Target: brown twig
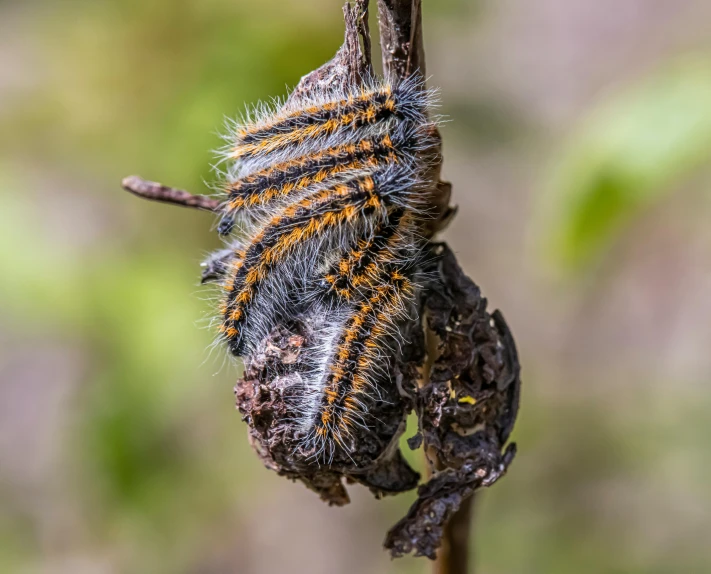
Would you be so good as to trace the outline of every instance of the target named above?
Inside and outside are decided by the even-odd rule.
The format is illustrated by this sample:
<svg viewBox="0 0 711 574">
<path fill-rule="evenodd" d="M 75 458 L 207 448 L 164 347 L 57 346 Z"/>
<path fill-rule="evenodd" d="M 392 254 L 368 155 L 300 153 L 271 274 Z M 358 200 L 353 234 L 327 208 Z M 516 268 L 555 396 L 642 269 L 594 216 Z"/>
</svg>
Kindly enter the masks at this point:
<svg viewBox="0 0 711 574">
<path fill-rule="evenodd" d="M 422 28 L 421 0 L 378 0 L 378 13 L 383 70 L 384 76 L 392 82 L 397 82 L 416 74 L 424 78 L 426 74 L 426 67 Z M 456 208 L 450 206 L 451 184 L 440 179 L 441 159 L 441 150 L 439 150 L 440 156 L 431 162 L 432 168 L 429 177 L 432 183 L 428 199 L 433 217 L 427 223 L 424 234 L 429 238 L 446 228 L 455 214 Z M 439 133 L 435 132 L 432 136 L 439 139 Z"/>
<path fill-rule="evenodd" d="M 219 200 L 200 195 L 194 195 L 186 191 L 180 189 L 169 187 L 159 183 L 146 180 L 136 175 L 127 177 L 122 180 L 122 186 L 125 190 L 145 199 L 186 207 L 204 210 L 214 212 L 218 211 L 221 203 Z"/>
</svg>

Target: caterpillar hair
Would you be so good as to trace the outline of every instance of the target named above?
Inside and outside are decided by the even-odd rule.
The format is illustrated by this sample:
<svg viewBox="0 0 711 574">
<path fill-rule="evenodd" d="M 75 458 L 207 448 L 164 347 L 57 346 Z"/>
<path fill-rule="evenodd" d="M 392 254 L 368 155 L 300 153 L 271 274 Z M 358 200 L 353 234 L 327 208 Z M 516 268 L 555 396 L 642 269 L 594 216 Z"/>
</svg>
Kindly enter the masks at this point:
<svg viewBox="0 0 711 574">
<path fill-rule="evenodd" d="M 430 127 L 434 125 L 428 117 L 428 112 L 436 103 L 436 91 L 423 89 L 422 80 L 414 76 L 394 86 L 372 79 L 363 87 L 346 89 L 334 88 L 310 95 L 307 99 L 289 100 L 283 104 L 277 103 L 272 106 L 259 106 L 248 113 L 242 122 L 235 122 L 228 126 L 225 146 L 220 152 L 221 159 L 227 166 L 225 174 L 227 181 L 236 181 L 254 173 L 298 157 L 311 155 L 327 149 L 406 128 L 414 132 L 417 140 L 414 146 L 418 151 L 432 148 Z M 388 90 L 396 104 L 394 111 L 376 112 L 383 105 L 377 102 L 371 104 L 377 110 L 371 121 L 362 123 L 357 120 L 361 115 L 351 118 L 347 110 L 349 101 L 364 101 Z M 311 115 L 309 111 L 321 106 L 326 106 L 327 117 L 322 114 Z M 249 141 L 244 142 L 245 132 L 250 132 Z M 290 129 L 290 125 L 296 125 L 296 129 Z"/>
<path fill-rule="evenodd" d="M 293 369 L 298 375 L 290 389 L 294 410 L 293 428 L 301 439 L 296 447 L 316 461 L 331 459 L 338 450 L 348 454 L 354 427 L 368 428 L 377 398 L 390 384 L 390 370 L 402 344 L 401 325 L 416 310 L 418 269 L 423 242 L 419 233 L 427 216 L 424 194 L 430 163 L 436 161 L 435 120 L 429 116 L 435 101 L 434 93 L 423 88 L 421 79 L 414 77 L 393 85 L 370 78 L 363 86 L 317 90 L 272 108 L 260 107 L 246 121 L 234 127 L 222 155 L 226 165 L 223 174 L 220 234 L 229 237 L 228 246 L 204 263 L 203 282 L 212 281 L 220 285 L 219 332 L 232 354 L 249 359 L 275 329 L 309 323 L 308 337 Z"/>
</svg>

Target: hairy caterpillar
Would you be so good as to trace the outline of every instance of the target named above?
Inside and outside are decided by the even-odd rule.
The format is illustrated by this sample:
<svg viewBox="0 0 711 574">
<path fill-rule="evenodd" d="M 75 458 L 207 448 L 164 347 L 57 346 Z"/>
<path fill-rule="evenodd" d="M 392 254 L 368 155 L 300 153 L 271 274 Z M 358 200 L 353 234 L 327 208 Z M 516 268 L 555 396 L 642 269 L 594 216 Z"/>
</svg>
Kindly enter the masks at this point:
<svg viewBox="0 0 711 574">
<path fill-rule="evenodd" d="M 436 144 L 431 137 L 436 123 L 429 115 L 435 96 L 423 88 L 420 80 L 413 78 L 395 85 L 369 79 L 363 86 L 325 90 L 271 109 L 259 108 L 255 118 L 233 128 L 223 155 L 226 165 L 220 234 L 231 235 L 228 248 L 211 257 L 204 279 L 219 279 L 221 294 L 219 331 L 231 353 L 249 360 L 256 348 L 276 327 L 300 321 L 316 326 L 294 369 L 297 374 L 289 389 L 299 447 L 306 458 L 331 461 L 337 451 L 348 453 L 354 428 L 369 430 L 372 406 L 393 383 L 389 378 L 390 360 L 402 344 L 401 322 L 412 315 L 418 293 L 416 276 L 421 245 L 420 232 L 427 215 L 422 194 Z"/>
</svg>

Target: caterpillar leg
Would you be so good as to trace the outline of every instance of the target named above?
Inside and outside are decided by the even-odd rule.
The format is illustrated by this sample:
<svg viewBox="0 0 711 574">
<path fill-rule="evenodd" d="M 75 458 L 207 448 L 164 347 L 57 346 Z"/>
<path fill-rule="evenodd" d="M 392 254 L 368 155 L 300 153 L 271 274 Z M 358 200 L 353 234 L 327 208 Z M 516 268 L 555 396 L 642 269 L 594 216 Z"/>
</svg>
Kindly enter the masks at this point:
<svg viewBox="0 0 711 574">
<path fill-rule="evenodd" d="M 202 270 L 201 277 L 201 284 L 221 281 L 235 258 L 235 249 L 222 249 L 210 255 L 206 260 L 201 263 Z"/>
</svg>

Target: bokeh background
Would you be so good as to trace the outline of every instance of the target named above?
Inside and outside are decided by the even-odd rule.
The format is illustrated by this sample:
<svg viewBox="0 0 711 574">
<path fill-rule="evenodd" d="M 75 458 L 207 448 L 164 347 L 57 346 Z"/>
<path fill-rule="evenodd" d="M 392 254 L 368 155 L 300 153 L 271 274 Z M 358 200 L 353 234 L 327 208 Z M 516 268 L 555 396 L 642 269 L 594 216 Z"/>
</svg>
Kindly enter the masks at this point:
<svg viewBox="0 0 711 574">
<path fill-rule="evenodd" d="M 281 94 L 334 53 L 342 38 L 341 0 L 2 0 L 0 4 L 0 573 L 102 574 L 425 573 L 431 568 L 425 560 L 390 561 L 380 546 L 386 529 L 404 513 L 413 495 L 375 501 L 361 488 L 351 488 L 353 503 L 344 509 L 327 508 L 314 494 L 263 469 L 251 451 L 231 393 L 238 371 L 207 350 L 213 336 L 203 327 L 210 310 L 197 283 L 201 258 L 218 244 L 209 215 L 139 201 L 119 189 L 121 177 L 133 173 L 203 193 L 225 118 L 239 115 L 248 103 Z M 424 25 L 430 83 L 441 86 L 446 178 L 452 180 L 459 214 L 446 235 L 464 267 L 506 317 L 516 336 L 524 368 L 523 404 L 515 435 L 521 451 L 506 479 L 478 497 L 473 539 L 480 571 L 488 574 L 711 573 L 711 162 L 711 4 L 706 0 L 424 0 Z M 419 452 L 407 455 L 421 467 Z"/>
</svg>

